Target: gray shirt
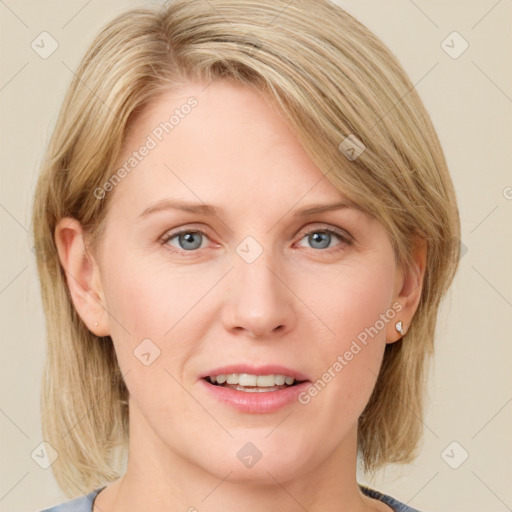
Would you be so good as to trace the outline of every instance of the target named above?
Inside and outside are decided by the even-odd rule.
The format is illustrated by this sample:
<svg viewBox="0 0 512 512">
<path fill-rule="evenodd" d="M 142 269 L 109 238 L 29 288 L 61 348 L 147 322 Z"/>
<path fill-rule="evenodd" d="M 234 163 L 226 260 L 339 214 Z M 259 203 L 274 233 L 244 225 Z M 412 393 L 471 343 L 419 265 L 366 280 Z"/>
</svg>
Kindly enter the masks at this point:
<svg viewBox="0 0 512 512">
<path fill-rule="evenodd" d="M 84 496 L 40 511 L 41 512 L 92 512 L 94 500 L 97 495 L 103 488 L 99 488 Z M 388 505 L 395 512 L 420 512 L 416 509 L 414 509 L 405 504 L 400 502 L 394 498 L 359 484 L 360 489 L 365 495 L 378 500 Z"/>
</svg>

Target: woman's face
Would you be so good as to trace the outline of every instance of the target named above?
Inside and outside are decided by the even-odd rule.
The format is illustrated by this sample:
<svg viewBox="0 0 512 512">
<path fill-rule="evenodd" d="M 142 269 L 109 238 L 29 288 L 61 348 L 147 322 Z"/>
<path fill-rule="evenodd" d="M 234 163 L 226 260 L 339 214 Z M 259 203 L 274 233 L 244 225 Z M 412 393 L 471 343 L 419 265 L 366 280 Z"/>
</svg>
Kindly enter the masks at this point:
<svg viewBox="0 0 512 512">
<path fill-rule="evenodd" d="M 369 399 L 378 374 L 386 342 L 393 342 L 402 280 L 390 242 L 381 223 L 349 205 L 328 209 L 323 207 L 343 203 L 343 197 L 312 162 L 280 116 L 253 90 L 218 80 L 205 88 L 197 83 L 158 99 L 135 120 L 117 168 L 126 167 L 120 183 L 115 184 L 106 229 L 96 258 L 101 295 L 108 313 L 99 321 L 110 333 L 130 395 L 131 457 L 150 457 L 154 467 L 176 466 L 177 460 L 217 476 L 234 480 L 268 480 L 269 473 L 279 482 L 314 470 L 329 460 L 354 461 L 357 421 Z M 229 378 L 230 387 L 213 385 L 206 377 L 232 374 L 249 374 Z M 289 387 L 271 375 L 281 375 L 307 382 Z M 350 165 L 340 152 L 340 166 Z"/>
</svg>

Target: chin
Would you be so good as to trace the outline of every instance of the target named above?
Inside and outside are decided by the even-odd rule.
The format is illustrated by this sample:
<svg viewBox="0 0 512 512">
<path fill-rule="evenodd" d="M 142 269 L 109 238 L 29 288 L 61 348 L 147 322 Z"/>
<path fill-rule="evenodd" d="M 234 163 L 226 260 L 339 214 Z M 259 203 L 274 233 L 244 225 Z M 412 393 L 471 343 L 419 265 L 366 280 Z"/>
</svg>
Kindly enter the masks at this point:
<svg viewBox="0 0 512 512">
<path fill-rule="evenodd" d="M 205 448 L 205 452 L 209 453 L 208 461 L 199 460 L 198 465 L 208 472 L 221 480 L 226 480 L 232 482 L 257 485 L 266 485 L 271 484 L 275 485 L 275 481 L 282 482 L 294 479 L 311 471 L 320 461 L 315 459 L 320 459 L 322 455 L 318 450 L 315 457 L 307 456 L 313 452 L 310 441 L 307 446 L 303 446 L 299 443 L 295 444 L 290 438 L 285 444 L 281 439 L 270 440 L 258 437 L 248 432 L 246 436 L 240 436 L 236 439 L 230 440 L 227 446 L 217 446 L 221 452 L 217 456 Z"/>
</svg>

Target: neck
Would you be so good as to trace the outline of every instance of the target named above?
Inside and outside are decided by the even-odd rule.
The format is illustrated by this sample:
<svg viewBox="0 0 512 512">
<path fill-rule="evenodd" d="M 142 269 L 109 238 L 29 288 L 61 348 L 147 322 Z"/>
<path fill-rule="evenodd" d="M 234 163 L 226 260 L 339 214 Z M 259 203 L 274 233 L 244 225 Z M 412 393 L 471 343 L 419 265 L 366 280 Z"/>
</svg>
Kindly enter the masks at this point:
<svg viewBox="0 0 512 512">
<path fill-rule="evenodd" d="M 357 455 L 356 424 L 348 433 L 340 444 L 318 464 L 312 464 L 302 471 L 292 471 L 286 467 L 269 467 L 264 465 L 264 456 L 253 468 L 245 469 L 238 459 L 232 458 L 233 464 L 227 464 L 225 460 L 219 460 L 218 470 L 213 472 L 191 461 L 190 454 L 172 450 L 155 435 L 135 408 L 130 409 L 130 443 L 127 469 L 125 475 L 97 496 L 94 512 L 133 512 L 143 510 L 161 511 L 214 512 L 221 510 L 243 510 L 247 512 L 260 512 L 264 510 L 278 510 L 282 512 L 296 512 L 302 510 L 313 512 L 332 510 L 339 512 L 365 512 L 390 509 L 363 495 L 358 486 L 356 478 Z M 237 451 L 243 443 L 238 440 L 233 442 L 233 454 Z M 282 445 L 283 455 L 289 448 Z"/>
</svg>

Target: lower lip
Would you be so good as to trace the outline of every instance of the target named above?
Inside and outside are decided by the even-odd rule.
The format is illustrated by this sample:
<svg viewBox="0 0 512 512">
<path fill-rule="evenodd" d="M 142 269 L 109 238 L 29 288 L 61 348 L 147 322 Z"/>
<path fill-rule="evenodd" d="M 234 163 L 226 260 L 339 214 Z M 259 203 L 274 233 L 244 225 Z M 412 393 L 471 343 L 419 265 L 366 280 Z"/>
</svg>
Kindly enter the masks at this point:
<svg viewBox="0 0 512 512">
<path fill-rule="evenodd" d="M 255 413 L 270 413 L 278 410 L 296 402 L 299 394 L 310 386 L 311 382 L 307 381 L 277 391 L 257 392 L 250 392 L 238 391 L 230 388 L 214 385 L 203 379 L 200 380 L 201 385 L 219 401 L 225 403 L 242 412 Z"/>
</svg>

